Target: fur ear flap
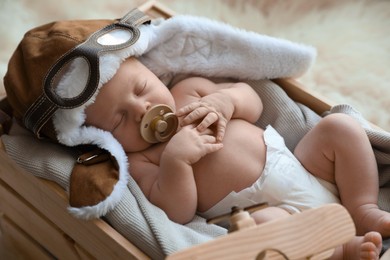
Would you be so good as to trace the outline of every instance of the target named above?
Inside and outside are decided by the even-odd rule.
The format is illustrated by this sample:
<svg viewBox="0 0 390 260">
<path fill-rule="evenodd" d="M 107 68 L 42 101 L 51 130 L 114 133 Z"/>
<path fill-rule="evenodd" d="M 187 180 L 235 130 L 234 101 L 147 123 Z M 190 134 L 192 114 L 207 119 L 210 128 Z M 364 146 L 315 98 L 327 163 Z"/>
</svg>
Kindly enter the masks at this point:
<svg viewBox="0 0 390 260">
<path fill-rule="evenodd" d="M 84 219 L 88 219 L 101 217 L 114 208 L 121 199 L 130 177 L 129 175 L 127 157 L 122 147 L 114 137 L 109 132 L 91 126 L 87 127 L 82 127 L 74 132 L 70 132 L 69 137 L 74 137 L 72 141 L 82 144 L 94 145 L 98 147 L 97 154 L 95 150 L 91 153 L 78 157 L 82 164 L 77 163 L 75 166 L 71 176 L 70 191 L 70 203 L 69 212 L 78 217 Z"/>
<path fill-rule="evenodd" d="M 103 201 L 110 195 L 119 179 L 118 165 L 115 159 L 108 153 L 98 149 L 80 156 L 78 161 L 75 165 L 71 174 L 69 192 L 70 199 L 69 199 L 71 207 L 81 207 L 94 206 Z"/>
</svg>

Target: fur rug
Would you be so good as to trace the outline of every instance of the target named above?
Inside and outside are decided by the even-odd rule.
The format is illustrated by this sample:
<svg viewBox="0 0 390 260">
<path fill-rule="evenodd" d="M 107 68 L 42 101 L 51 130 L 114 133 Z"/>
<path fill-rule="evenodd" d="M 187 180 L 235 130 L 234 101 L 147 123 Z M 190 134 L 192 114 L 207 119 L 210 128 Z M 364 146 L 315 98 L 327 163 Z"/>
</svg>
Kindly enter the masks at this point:
<svg viewBox="0 0 390 260">
<path fill-rule="evenodd" d="M 245 29 L 312 45 L 318 49 L 317 60 L 312 70 L 299 79 L 307 89 L 318 93 L 334 104 L 345 103 L 351 104 L 373 123 L 390 131 L 390 36 L 388 32 L 390 25 L 390 0 L 322 0 L 316 1 L 296 0 L 292 1 L 272 0 L 249 0 L 245 1 L 225 0 L 210 1 L 206 0 L 159 0 L 165 5 L 178 13 L 200 15 L 220 20 Z M 1 0 L 0 5 L 0 32 L 3 36 L 0 54 L 0 77 L 4 76 L 9 58 L 24 34 L 28 29 L 54 20 L 65 19 L 109 18 L 122 16 L 128 9 L 146 2 L 139 0 L 64 0 L 56 1 L 34 0 Z M 0 88 L 0 96 L 4 94 L 4 89 L 1 81 Z"/>
</svg>

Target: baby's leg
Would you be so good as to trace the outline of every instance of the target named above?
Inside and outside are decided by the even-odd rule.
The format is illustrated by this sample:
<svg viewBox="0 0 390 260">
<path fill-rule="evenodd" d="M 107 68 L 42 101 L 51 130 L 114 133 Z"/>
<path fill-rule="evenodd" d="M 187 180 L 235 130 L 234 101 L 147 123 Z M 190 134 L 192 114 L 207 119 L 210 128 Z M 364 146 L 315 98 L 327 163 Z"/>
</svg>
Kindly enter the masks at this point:
<svg viewBox="0 0 390 260">
<path fill-rule="evenodd" d="M 382 247 L 382 239 L 380 234 L 376 232 L 369 232 L 364 236 L 356 237 L 346 244 L 342 246 L 336 248 L 335 252 L 331 258 L 332 259 L 361 259 L 374 260 L 379 259 L 380 252 Z"/>
<path fill-rule="evenodd" d="M 261 224 L 269 221 L 284 217 L 291 216 L 287 211 L 281 208 L 271 206 L 254 212 L 251 215 L 257 224 Z"/>
<path fill-rule="evenodd" d="M 378 186 L 378 174 L 376 162 L 370 143 L 364 130 L 354 119 L 349 116 L 342 114 L 333 114 L 324 118 L 310 131 L 306 134 L 298 144 L 294 152 L 295 155 L 305 168 L 315 176 L 337 185 L 339 191 L 341 202 L 347 209 L 351 215 L 355 223 L 358 234 L 362 235 L 370 231 L 377 231 L 385 237 L 390 237 L 390 213 L 380 210 L 377 205 L 379 184 Z"/>
</svg>

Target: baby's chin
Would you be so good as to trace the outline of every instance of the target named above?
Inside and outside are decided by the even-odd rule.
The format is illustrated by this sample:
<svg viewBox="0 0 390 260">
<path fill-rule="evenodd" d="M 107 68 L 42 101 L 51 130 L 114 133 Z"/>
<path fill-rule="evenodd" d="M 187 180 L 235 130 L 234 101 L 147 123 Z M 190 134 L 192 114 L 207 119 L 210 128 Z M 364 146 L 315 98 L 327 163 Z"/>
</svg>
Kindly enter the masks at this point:
<svg viewBox="0 0 390 260">
<path fill-rule="evenodd" d="M 154 144 L 149 143 L 142 139 L 142 137 L 139 137 L 139 140 L 136 141 L 136 143 L 133 142 L 126 145 L 122 144 L 123 147 L 126 153 L 130 153 L 139 152 L 143 151 L 152 146 Z"/>
</svg>

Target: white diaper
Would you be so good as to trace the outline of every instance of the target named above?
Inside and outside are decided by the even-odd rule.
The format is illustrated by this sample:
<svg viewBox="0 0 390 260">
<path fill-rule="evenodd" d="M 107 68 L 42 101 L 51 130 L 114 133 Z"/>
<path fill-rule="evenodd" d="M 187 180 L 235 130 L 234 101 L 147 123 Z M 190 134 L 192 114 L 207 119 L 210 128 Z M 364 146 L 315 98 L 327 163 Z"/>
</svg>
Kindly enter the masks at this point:
<svg viewBox="0 0 390 260">
<path fill-rule="evenodd" d="M 317 207 L 323 204 L 332 203 L 340 203 L 336 186 L 330 183 L 315 177 L 307 171 L 285 145 L 284 140 L 274 128 L 268 126 L 264 133 L 264 138 L 267 148 L 265 167 L 261 176 L 253 185 L 239 192 L 232 192 L 206 212 L 198 214 L 205 218 L 211 218 L 229 212 L 232 206 L 245 207 L 259 203 L 267 203 L 271 206 L 277 206 L 283 208 L 292 214 L 307 209 Z"/>
</svg>

